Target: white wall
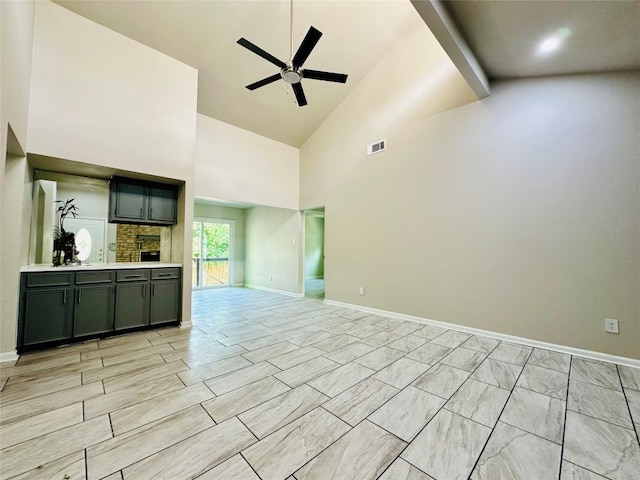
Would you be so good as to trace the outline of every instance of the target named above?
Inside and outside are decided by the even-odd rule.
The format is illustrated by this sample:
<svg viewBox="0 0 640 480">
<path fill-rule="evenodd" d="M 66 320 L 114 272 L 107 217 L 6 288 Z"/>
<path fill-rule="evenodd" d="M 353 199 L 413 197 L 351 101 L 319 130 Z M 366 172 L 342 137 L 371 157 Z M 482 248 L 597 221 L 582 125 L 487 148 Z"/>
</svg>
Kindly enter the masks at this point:
<svg viewBox="0 0 640 480">
<path fill-rule="evenodd" d="M 233 285 L 240 286 L 244 284 L 245 254 L 245 209 L 202 203 L 196 200 L 194 207 L 194 218 L 206 219 L 233 220 L 235 232 L 233 245 L 234 249 L 234 257 L 233 270 L 234 272 Z"/>
<path fill-rule="evenodd" d="M 108 213 L 109 191 L 107 183 L 102 186 L 76 185 L 58 182 L 57 185 L 57 200 L 65 201 L 68 199 L 75 198 L 74 204 L 78 207 L 78 216 L 86 218 L 98 218 L 106 220 Z"/>
<path fill-rule="evenodd" d="M 50 2 L 37 2 L 29 126 L 28 152 L 98 165 L 186 180 L 192 180 L 195 146 L 195 123 L 197 92 L 197 70 Z"/>
<path fill-rule="evenodd" d="M 284 208 L 298 209 L 299 197 L 299 149 L 290 146 L 206 116 L 198 114 L 197 125 L 195 192 L 196 196 L 236 202 Z"/>
<path fill-rule="evenodd" d="M 545 341 L 640 359 L 640 95 L 640 73 L 573 76 L 494 83 L 490 98 L 433 116 L 410 119 L 381 131 L 376 122 L 368 122 L 385 112 L 373 107 L 332 116 L 301 149 L 302 205 L 326 205 L 326 258 L 327 298 Z M 331 156 L 318 147 L 345 130 L 347 122 L 357 116 L 364 121 L 353 137 L 333 144 Z M 390 150 L 365 160 L 361 153 L 361 144 L 386 134 Z M 620 320 L 620 335 L 604 333 L 603 318 Z M 366 296 L 358 296 L 358 286 L 366 285 Z"/>
<path fill-rule="evenodd" d="M 302 215 L 299 211 L 267 207 L 254 207 L 247 210 L 245 216 L 245 285 L 259 287 L 297 294 L 302 294 L 302 278 L 300 236 L 302 225 Z"/>
<path fill-rule="evenodd" d="M 32 1 L 0 1 L 0 190 L 0 273 L 0 361 L 15 359 L 16 321 L 18 306 L 18 282 L 20 264 L 27 261 L 27 242 L 17 242 L 21 238 L 29 238 L 28 222 L 24 223 L 30 207 L 31 179 L 24 154 L 26 150 L 29 101 L 29 90 L 31 71 L 35 7 Z M 8 156 L 8 150 L 13 154 Z"/>
<path fill-rule="evenodd" d="M 29 101 L 29 92 L 32 58 L 35 6 L 33 1 L 27 1 L 3 0 L 0 4 L 0 56 L 1 60 L 0 77 L 0 135 L 1 139 L 0 152 L 4 161 L 4 157 L 7 147 L 7 126 L 10 125 L 23 151 L 26 151 Z M 4 171 L 4 164 L 0 170 Z"/>
</svg>

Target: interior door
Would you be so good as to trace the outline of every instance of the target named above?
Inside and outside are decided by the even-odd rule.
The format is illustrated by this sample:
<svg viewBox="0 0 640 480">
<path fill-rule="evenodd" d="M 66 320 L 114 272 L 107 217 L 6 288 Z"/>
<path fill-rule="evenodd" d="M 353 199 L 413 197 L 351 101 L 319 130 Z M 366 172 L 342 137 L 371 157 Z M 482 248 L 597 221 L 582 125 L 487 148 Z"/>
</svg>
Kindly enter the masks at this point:
<svg viewBox="0 0 640 480">
<path fill-rule="evenodd" d="M 105 232 L 106 224 L 105 220 L 77 217 L 75 218 L 66 218 L 64 225 L 66 231 L 74 232 L 75 236 L 76 246 L 79 251 L 78 257 L 82 262 L 95 263 L 104 263 L 106 247 L 105 240 Z"/>
</svg>

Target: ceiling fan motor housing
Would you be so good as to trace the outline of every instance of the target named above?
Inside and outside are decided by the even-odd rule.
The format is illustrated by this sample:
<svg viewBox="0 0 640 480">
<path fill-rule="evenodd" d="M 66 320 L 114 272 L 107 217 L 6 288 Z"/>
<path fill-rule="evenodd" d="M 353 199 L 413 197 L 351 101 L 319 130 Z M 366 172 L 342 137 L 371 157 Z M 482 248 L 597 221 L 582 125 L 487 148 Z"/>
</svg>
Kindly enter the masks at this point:
<svg viewBox="0 0 640 480">
<path fill-rule="evenodd" d="M 295 84 L 299 83 L 303 77 L 302 71 L 290 65 L 288 65 L 282 69 L 280 74 L 283 80 L 289 84 Z"/>
</svg>

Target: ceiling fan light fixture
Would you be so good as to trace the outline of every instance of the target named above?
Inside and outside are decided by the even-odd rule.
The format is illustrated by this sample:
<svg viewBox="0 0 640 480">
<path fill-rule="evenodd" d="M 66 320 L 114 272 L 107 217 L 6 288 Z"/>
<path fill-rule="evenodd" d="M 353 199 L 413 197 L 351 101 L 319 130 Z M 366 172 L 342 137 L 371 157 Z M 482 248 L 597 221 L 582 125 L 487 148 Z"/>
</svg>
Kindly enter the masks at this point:
<svg viewBox="0 0 640 480">
<path fill-rule="evenodd" d="M 291 66 L 287 66 L 281 70 L 280 74 L 282 78 L 286 83 L 291 84 L 295 84 L 300 83 L 303 76 L 301 71 Z"/>
</svg>

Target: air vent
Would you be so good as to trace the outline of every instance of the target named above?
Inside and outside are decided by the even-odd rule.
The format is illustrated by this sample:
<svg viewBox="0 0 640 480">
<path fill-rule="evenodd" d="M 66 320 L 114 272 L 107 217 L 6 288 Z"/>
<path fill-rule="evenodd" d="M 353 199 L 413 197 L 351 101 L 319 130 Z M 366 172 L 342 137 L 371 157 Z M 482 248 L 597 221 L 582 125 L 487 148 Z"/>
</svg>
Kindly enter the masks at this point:
<svg viewBox="0 0 640 480">
<path fill-rule="evenodd" d="M 371 144 L 367 146 L 367 156 L 369 156 L 383 151 L 386 150 L 386 139 L 384 139 L 377 142 Z"/>
</svg>

